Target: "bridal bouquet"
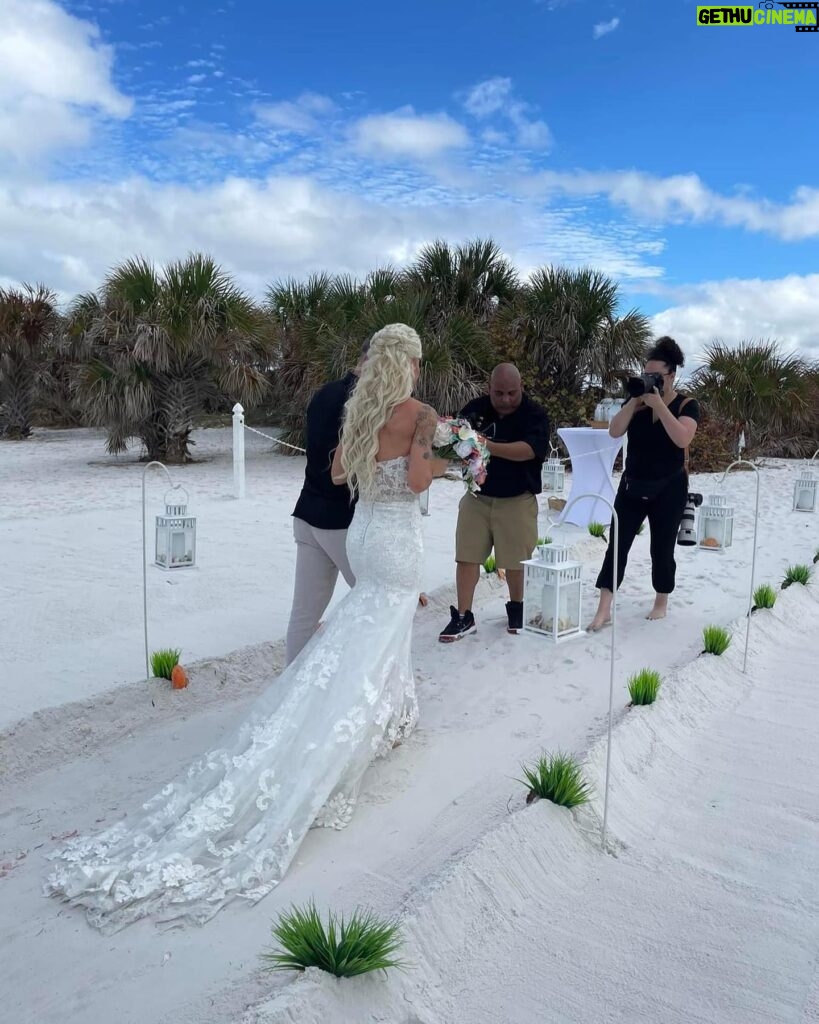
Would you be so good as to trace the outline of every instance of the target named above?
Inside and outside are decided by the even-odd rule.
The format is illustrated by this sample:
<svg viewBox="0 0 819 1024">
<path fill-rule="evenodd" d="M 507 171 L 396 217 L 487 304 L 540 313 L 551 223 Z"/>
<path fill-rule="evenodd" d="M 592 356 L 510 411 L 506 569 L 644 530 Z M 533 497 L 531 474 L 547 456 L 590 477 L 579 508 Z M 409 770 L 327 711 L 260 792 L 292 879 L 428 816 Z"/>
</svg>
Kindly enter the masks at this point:
<svg viewBox="0 0 819 1024">
<path fill-rule="evenodd" d="M 466 420 L 441 418 L 438 424 L 433 442 L 433 452 L 435 456 L 461 465 L 468 490 L 474 494 L 486 480 L 488 462 L 490 457 L 488 449 L 476 432 Z"/>
</svg>

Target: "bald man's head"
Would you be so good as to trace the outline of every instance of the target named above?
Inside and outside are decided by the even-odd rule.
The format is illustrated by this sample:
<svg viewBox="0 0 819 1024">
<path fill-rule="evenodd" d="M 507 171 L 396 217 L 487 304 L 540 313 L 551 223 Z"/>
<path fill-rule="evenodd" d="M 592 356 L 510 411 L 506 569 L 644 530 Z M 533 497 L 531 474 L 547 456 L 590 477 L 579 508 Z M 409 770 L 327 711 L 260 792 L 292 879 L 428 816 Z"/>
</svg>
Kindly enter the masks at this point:
<svg viewBox="0 0 819 1024">
<path fill-rule="evenodd" d="M 490 398 L 492 406 L 501 417 L 509 415 L 517 410 L 521 404 L 523 395 L 522 390 L 521 377 L 517 368 L 512 363 L 502 363 L 495 367 L 490 377 Z"/>
</svg>

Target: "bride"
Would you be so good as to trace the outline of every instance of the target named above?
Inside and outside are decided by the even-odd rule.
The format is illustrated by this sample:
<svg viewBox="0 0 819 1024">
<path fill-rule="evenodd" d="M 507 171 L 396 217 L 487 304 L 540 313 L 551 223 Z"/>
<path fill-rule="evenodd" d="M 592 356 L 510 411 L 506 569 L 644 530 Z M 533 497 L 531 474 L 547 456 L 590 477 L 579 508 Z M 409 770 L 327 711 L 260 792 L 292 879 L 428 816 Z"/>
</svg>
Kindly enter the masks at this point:
<svg viewBox="0 0 819 1024">
<path fill-rule="evenodd" d="M 295 661 L 264 691 L 224 745 L 203 755 L 175 782 L 168 784 L 134 815 L 96 835 L 76 839 L 52 855 L 57 862 L 45 891 L 85 908 L 89 923 L 110 933 L 146 915 L 204 923 L 236 896 L 255 903 L 280 882 L 310 826 L 342 828 L 351 820 L 363 774 L 373 759 L 387 754 L 415 727 L 418 711 L 411 661 L 411 632 L 421 581 L 423 548 L 418 496 L 447 465 L 433 457 L 431 445 L 437 420 L 435 411 L 410 397 L 419 373 L 422 351 L 418 333 L 404 324 L 392 324 L 375 333 L 358 384 L 346 407 L 341 443 L 334 456 L 333 476 L 360 496 L 346 546 L 357 583 Z"/>
</svg>

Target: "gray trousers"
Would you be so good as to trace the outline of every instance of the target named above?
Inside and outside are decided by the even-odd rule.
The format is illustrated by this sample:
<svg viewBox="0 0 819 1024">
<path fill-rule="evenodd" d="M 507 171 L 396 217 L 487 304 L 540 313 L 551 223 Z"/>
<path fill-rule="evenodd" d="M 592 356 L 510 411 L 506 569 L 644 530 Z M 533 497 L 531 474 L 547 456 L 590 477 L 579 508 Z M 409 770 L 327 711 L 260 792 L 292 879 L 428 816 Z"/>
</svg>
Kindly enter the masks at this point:
<svg viewBox="0 0 819 1024">
<path fill-rule="evenodd" d="M 331 599 L 340 571 L 350 588 L 356 584 L 346 553 L 347 530 L 323 530 L 315 528 L 298 518 L 293 518 L 293 527 L 297 550 L 294 593 L 286 640 L 286 657 L 288 665 L 295 659 L 314 634 Z"/>
</svg>

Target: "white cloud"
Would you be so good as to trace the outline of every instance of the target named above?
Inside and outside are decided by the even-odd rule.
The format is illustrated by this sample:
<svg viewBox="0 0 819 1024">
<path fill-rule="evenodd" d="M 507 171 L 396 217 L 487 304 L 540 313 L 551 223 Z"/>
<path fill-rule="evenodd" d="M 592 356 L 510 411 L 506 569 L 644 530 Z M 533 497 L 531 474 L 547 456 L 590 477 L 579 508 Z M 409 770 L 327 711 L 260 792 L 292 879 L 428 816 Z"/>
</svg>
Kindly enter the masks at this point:
<svg viewBox="0 0 819 1024">
<path fill-rule="evenodd" d="M 0 188 L 0 276 L 17 280 L 43 280 L 67 295 L 99 286 L 109 267 L 138 252 L 161 263 L 198 250 L 210 252 L 258 296 L 272 279 L 323 270 L 361 275 L 386 262 L 404 263 L 424 244 L 440 236 L 454 242 L 487 235 L 494 237 L 524 273 L 546 262 L 591 263 L 616 276 L 646 277 L 661 271 L 642 259 L 655 253 L 631 232 L 586 224 L 566 210 L 544 211 L 520 201 L 502 201 L 493 196 L 447 197 L 417 205 L 398 199 L 365 198 L 326 186 L 300 174 L 257 180 L 233 177 L 217 183 L 194 186 L 159 184 L 140 177 L 118 182 L 31 183 Z"/>
<path fill-rule="evenodd" d="M 768 232 L 788 242 L 819 236 L 819 188 L 802 186 L 795 190 L 789 203 L 780 204 L 750 196 L 746 193 L 728 196 L 717 193 L 708 188 L 696 174 L 682 174 L 661 178 L 638 171 L 578 172 L 543 172 L 518 181 L 518 186 L 524 194 L 553 193 L 577 196 L 605 195 L 613 204 L 625 207 L 632 213 L 649 221 L 660 223 L 698 223 L 715 222 L 756 232 Z"/>
<path fill-rule="evenodd" d="M 678 303 L 652 317 L 653 329 L 659 334 L 668 334 L 676 338 L 691 357 L 689 361 L 694 364 L 709 341 L 719 338 L 730 344 L 753 339 L 778 339 L 786 349 L 800 350 L 815 359 L 819 359 L 819 274 L 791 275 L 778 279 L 733 279 L 708 282 L 682 289 Z"/>
<path fill-rule="evenodd" d="M 313 133 L 319 129 L 322 118 L 332 114 L 337 109 L 335 103 L 328 97 L 312 93 L 304 93 L 295 100 L 268 104 L 257 104 L 254 108 L 254 113 L 260 122 L 275 129 L 306 135 Z"/>
<path fill-rule="evenodd" d="M 190 84 L 196 84 L 200 83 L 206 79 L 206 75 L 201 73 L 188 76 L 187 81 Z"/>
<path fill-rule="evenodd" d="M 512 79 L 505 77 L 494 77 L 478 83 L 469 89 L 462 99 L 463 106 L 469 114 L 481 120 L 490 119 L 493 115 L 512 123 L 516 144 L 523 149 L 532 150 L 548 151 L 553 143 L 553 137 L 547 124 L 542 120 L 529 118 L 530 106 L 514 98 Z M 482 134 L 486 142 L 491 139 L 493 130 Z M 499 138 L 503 138 L 503 133 L 497 133 Z"/>
<path fill-rule="evenodd" d="M 0 21 L 3 27 L 0 36 L 0 151 L 20 162 L 64 146 L 81 144 L 89 138 L 94 116 L 126 117 L 132 109 L 132 102 L 118 90 L 111 79 L 114 48 L 101 43 L 97 26 L 72 16 L 51 0 L 0 0 Z"/>
<path fill-rule="evenodd" d="M 511 99 L 512 91 L 512 79 L 503 77 L 495 77 L 476 84 L 470 89 L 464 100 L 464 106 L 469 113 L 478 118 L 483 118 L 502 110 Z"/>
<path fill-rule="evenodd" d="M 620 26 L 620 19 L 615 17 L 606 22 L 596 23 L 593 28 L 593 35 L 594 39 L 598 39 L 615 31 Z"/>
<path fill-rule="evenodd" d="M 426 159 L 438 156 L 450 150 L 465 147 L 469 141 L 468 133 L 462 125 L 445 114 L 431 115 L 417 115 L 412 107 L 407 106 L 390 114 L 368 116 L 354 123 L 350 128 L 349 137 L 354 147 L 361 153 L 388 158 Z"/>
</svg>

